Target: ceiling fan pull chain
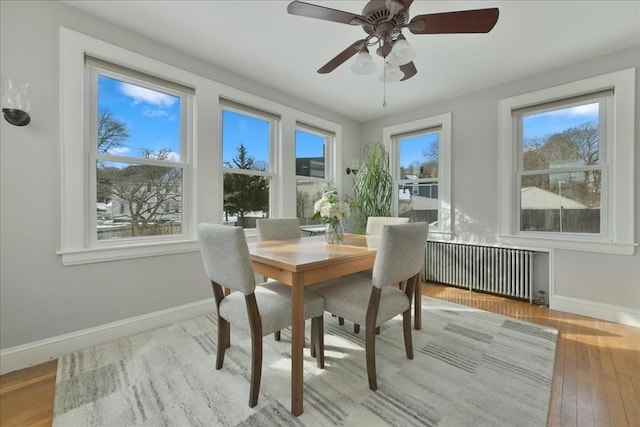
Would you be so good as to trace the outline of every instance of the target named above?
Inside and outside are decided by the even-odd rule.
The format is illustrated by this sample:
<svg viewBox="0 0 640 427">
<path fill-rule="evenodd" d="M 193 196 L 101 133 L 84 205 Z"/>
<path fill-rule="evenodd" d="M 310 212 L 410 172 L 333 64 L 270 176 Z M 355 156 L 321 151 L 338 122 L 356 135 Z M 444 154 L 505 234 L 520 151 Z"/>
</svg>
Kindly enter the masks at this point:
<svg viewBox="0 0 640 427">
<path fill-rule="evenodd" d="M 386 96 L 386 77 L 387 63 L 385 59 L 384 63 L 383 72 L 383 102 L 382 107 L 385 108 L 387 103 Z"/>
</svg>

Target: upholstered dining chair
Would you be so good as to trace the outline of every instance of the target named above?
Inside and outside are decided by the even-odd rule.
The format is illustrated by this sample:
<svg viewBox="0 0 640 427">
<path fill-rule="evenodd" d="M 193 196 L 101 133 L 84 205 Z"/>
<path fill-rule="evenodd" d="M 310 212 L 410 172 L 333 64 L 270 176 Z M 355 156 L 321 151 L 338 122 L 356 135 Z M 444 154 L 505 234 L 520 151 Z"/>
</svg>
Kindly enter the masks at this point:
<svg viewBox="0 0 640 427">
<path fill-rule="evenodd" d="M 409 223 L 410 218 L 406 217 L 368 216 L 365 231 L 365 235 L 375 235 L 379 236 L 381 233 L 384 225 L 400 224 Z M 354 333 L 359 333 L 360 325 L 354 323 Z M 372 272 L 373 271 L 369 270 L 362 273 L 370 277 L 372 276 Z M 339 319 L 339 323 L 342 325 L 345 321 L 343 319 Z"/>
<path fill-rule="evenodd" d="M 258 241 L 273 240 L 284 240 L 296 238 L 301 238 L 301 232 L 299 218 L 263 218 L 256 221 L 257 235 Z M 280 329 L 273 334 L 276 341 L 280 341 L 281 337 Z M 267 276 L 263 276 L 263 280 L 266 282 L 269 278 Z"/>
<path fill-rule="evenodd" d="M 300 223 L 298 218 L 263 218 L 256 221 L 257 236 L 259 241 L 270 240 L 284 240 L 296 238 L 300 238 L 301 234 Z"/>
<path fill-rule="evenodd" d="M 351 275 L 339 282 L 313 291 L 325 298 L 325 309 L 355 323 L 365 325 L 365 349 L 369 386 L 371 390 L 377 390 L 375 346 L 376 328 L 402 312 L 403 331 L 406 355 L 408 359 L 413 359 L 413 352 L 411 330 L 411 302 L 424 260 L 428 234 L 428 224 L 424 222 L 409 223 L 384 226 L 375 260 L 371 279 L 363 275 Z M 405 283 L 404 290 L 393 287 L 398 283 Z"/>
<path fill-rule="evenodd" d="M 252 360 L 249 407 L 254 407 L 257 403 L 260 386 L 262 363 L 262 337 L 292 325 L 291 288 L 281 282 L 273 281 L 257 286 L 243 229 L 237 227 L 200 223 L 198 227 L 198 236 L 204 268 L 211 282 L 217 311 L 218 328 L 216 370 L 222 369 L 226 349 L 230 343 L 230 324 L 251 335 Z M 324 368 L 324 336 L 323 326 L 324 304 L 323 298 L 305 290 L 304 303 L 305 319 L 312 319 L 311 337 L 318 368 Z M 223 287 L 231 291 L 227 296 L 223 291 Z"/>
</svg>

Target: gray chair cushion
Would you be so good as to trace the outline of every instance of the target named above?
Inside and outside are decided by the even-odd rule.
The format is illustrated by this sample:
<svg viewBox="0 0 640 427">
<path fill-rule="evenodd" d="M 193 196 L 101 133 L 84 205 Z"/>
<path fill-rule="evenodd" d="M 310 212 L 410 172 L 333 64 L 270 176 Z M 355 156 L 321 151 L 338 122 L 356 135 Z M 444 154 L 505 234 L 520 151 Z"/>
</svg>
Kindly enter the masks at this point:
<svg viewBox="0 0 640 427">
<path fill-rule="evenodd" d="M 262 336 L 266 335 L 288 327 L 292 325 L 291 312 L 291 287 L 280 282 L 274 281 L 261 284 L 255 290 L 256 300 L 262 323 Z M 250 334 L 250 328 L 244 295 L 239 292 L 234 292 L 224 298 L 220 305 L 220 316 L 233 325 Z M 322 316 L 324 312 L 324 299 L 310 291 L 305 290 L 304 307 L 305 319 Z"/>
<path fill-rule="evenodd" d="M 338 281 L 324 282 L 322 286 L 314 287 L 313 291 L 324 298 L 326 311 L 333 313 L 355 323 L 364 325 L 372 288 L 371 280 L 363 275 L 355 274 Z M 390 286 L 385 286 L 382 290 L 381 301 L 376 322 L 376 327 L 410 308 L 410 301 L 405 292 Z"/>
</svg>

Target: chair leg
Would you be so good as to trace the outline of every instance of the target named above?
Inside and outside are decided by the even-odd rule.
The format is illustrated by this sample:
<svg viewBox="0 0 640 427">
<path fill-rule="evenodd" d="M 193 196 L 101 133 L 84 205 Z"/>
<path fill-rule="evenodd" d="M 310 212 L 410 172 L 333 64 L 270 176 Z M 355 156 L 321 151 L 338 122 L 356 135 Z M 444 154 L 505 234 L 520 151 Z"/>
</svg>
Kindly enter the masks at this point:
<svg viewBox="0 0 640 427">
<path fill-rule="evenodd" d="M 281 341 L 281 331 L 278 331 L 274 332 L 274 337 L 275 341 Z"/>
<path fill-rule="evenodd" d="M 403 326 L 404 338 L 406 354 L 408 359 L 413 360 L 414 356 L 413 355 L 412 336 L 411 331 L 411 306 L 410 308 L 403 313 Z"/>
<path fill-rule="evenodd" d="M 316 358 L 316 340 L 315 338 L 317 334 L 318 333 L 316 324 L 315 319 L 312 318 L 311 328 L 310 349 L 310 353 L 311 357 Z"/>
<path fill-rule="evenodd" d="M 359 333 L 360 329 L 360 325 L 355 323 L 354 324 L 354 333 L 357 334 Z"/>
<path fill-rule="evenodd" d="M 344 318 L 340 317 L 338 317 L 339 326 L 340 324 L 341 326 L 344 325 Z"/>
<path fill-rule="evenodd" d="M 257 403 L 260 388 L 262 361 L 262 336 L 256 336 L 252 334 L 252 357 L 251 380 L 250 390 L 249 407 L 255 407 Z"/>
<path fill-rule="evenodd" d="M 217 349 L 216 366 L 216 370 L 221 369 L 223 365 L 226 347 L 227 349 L 230 341 L 230 326 L 228 322 L 222 318 L 218 316 L 218 334 Z"/>
<path fill-rule="evenodd" d="M 316 358 L 318 368 L 324 369 L 324 336 L 323 315 L 312 319 L 312 333 L 311 342 L 312 356 Z"/>
<path fill-rule="evenodd" d="M 369 385 L 369 388 L 373 391 L 377 390 L 376 368 L 375 345 L 375 328 L 365 328 L 365 344 L 366 362 Z"/>
</svg>

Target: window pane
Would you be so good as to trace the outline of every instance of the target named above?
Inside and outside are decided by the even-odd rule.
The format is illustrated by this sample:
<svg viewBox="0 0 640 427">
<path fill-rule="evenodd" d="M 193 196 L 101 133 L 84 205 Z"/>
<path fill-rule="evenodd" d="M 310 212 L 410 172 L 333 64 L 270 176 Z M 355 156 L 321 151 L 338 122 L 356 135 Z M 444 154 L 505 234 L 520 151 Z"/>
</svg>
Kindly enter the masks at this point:
<svg viewBox="0 0 640 427">
<path fill-rule="evenodd" d="M 319 218 L 315 220 L 310 219 L 314 213 L 314 204 L 321 198 L 327 187 L 327 183 L 308 181 L 297 180 L 296 207 L 296 215 L 299 219 L 301 225 L 314 224 L 319 224 L 322 222 Z"/>
<path fill-rule="evenodd" d="M 398 203 L 398 213 L 400 217 L 410 217 L 412 222 L 425 221 L 431 224 L 438 220 L 438 212 L 439 208 L 438 197 L 438 182 L 416 181 L 414 182 L 400 184 L 398 188 L 399 192 Z"/>
<path fill-rule="evenodd" d="M 256 228 L 256 218 L 269 218 L 269 189 L 270 183 L 267 177 L 246 174 L 224 173 L 224 213 L 223 224 L 238 226 L 245 228 Z"/>
<path fill-rule="evenodd" d="M 222 113 L 222 128 L 223 162 L 224 167 L 265 171 L 269 171 L 269 151 L 271 134 L 270 125 L 270 121 L 224 109 Z"/>
<path fill-rule="evenodd" d="M 439 141 L 439 131 L 399 139 L 400 179 L 434 178 L 438 177 Z"/>
<path fill-rule="evenodd" d="M 180 161 L 181 148 L 181 106 L 180 97 L 139 86 L 102 75 L 98 75 L 98 140 L 97 147 L 98 153 L 135 157 L 148 157 L 150 153 L 164 153 L 160 160 Z"/>
<path fill-rule="evenodd" d="M 575 107 L 564 108 L 542 113 L 528 115 L 523 118 L 523 170 L 541 170 L 562 167 L 575 167 L 589 165 L 597 165 L 599 161 L 599 103 L 591 103 Z"/>
<path fill-rule="evenodd" d="M 296 140 L 296 176 L 304 176 L 325 179 L 325 153 L 327 137 L 297 129 L 295 134 Z"/>
<path fill-rule="evenodd" d="M 183 184 L 182 169 L 159 166 L 99 161 L 96 165 L 97 213 L 97 240 L 147 236 L 180 234 L 182 230 L 182 215 L 183 209 L 182 200 Z"/>
<path fill-rule="evenodd" d="M 520 202 L 521 210 L 521 231 L 532 231 L 582 233 L 600 233 L 601 189 L 601 171 L 585 171 L 583 172 L 531 175 L 522 177 Z"/>
</svg>

